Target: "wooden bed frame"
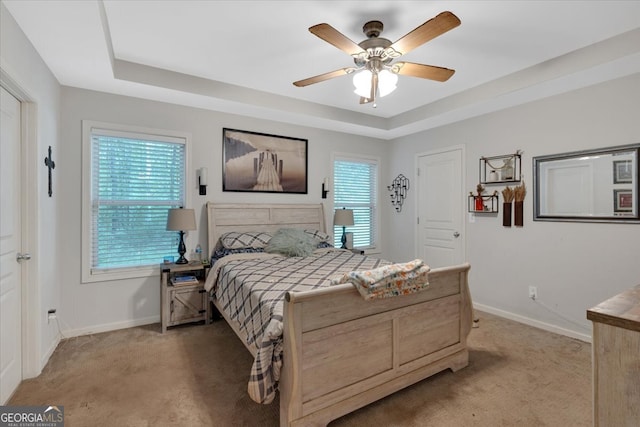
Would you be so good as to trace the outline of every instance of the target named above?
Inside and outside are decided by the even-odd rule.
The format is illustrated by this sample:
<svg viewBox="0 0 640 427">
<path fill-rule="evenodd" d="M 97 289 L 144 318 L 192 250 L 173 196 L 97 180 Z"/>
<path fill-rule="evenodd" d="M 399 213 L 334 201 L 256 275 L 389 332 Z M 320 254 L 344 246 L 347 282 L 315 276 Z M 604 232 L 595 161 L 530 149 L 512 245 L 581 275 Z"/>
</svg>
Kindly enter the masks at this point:
<svg viewBox="0 0 640 427">
<path fill-rule="evenodd" d="M 472 307 L 468 285 L 469 264 L 434 269 L 429 274 L 429 287 L 419 293 L 391 298 L 365 301 L 351 284 L 287 294 L 284 305 L 284 362 L 279 385 L 281 426 L 325 426 L 331 421 L 445 369 L 456 371 L 468 365 L 467 337 L 472 326 Z M 298 205 L 220 204 L 208 203 L 209 251 L 213 248 L 219 236 L 226 231 L 274 231 L 282 227 L 295 227 L 325 231 L 323 205 Z M 244 343 L 246 338 L 214 302 L 216 306 Z M 256 352 L 247 346 L 254 356 Z"/>
</svg>

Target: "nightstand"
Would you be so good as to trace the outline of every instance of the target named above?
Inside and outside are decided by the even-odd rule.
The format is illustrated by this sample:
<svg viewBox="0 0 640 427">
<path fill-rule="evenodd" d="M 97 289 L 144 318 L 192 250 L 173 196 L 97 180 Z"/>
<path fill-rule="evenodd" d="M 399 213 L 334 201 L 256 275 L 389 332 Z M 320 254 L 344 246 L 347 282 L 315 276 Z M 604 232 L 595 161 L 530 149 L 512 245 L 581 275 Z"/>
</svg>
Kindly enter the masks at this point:
<svg viewBox="0 0 640 427">
<path fill-rule="evenodd" d="M 209 324 L 209 310 L 208 295 L 204 287 L 204 283 L 209 267 L 200 263 L 186 264 L 162 263 L 160 267 L 161 271 L 160 281 L 161 287 L 161 321 L 162 333 L 165 333 L 168 327 L 204 320 L 205 324 Z M 195 278 L 197 282 L 174 284 L 180 282 L 176 278 L 190 276 Z"/>
</svg>

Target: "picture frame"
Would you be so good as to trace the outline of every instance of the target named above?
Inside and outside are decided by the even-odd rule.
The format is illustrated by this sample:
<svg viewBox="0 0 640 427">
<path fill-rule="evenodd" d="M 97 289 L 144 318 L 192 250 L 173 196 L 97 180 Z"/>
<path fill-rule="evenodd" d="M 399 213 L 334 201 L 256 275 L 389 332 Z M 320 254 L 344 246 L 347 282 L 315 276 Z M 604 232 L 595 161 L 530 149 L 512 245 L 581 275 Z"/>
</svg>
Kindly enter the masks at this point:
<svg viewBox="0 0 640 427">
<path fill-rule="evenodd" d="M 613 189 L 614 199 L 614 212 L 620 214 L 620 213 L 627 214 L 632 213 L 633 201 L 633 194 L 631 189 Z"/>
<path fill-rule="evenodd" d="M 613 184 L 628 183 L 632 183 L 632 160 L 617 160 L 613 162 Z"/>
<path fill-rule="evenodd" d="M 223 128 L 223 169 L 223 191 L 230 192 L 287 193 L 300 194 L 307 194 L 308 144 L 307 139 L 284 136 L 227 128 Z"/>
</svg>

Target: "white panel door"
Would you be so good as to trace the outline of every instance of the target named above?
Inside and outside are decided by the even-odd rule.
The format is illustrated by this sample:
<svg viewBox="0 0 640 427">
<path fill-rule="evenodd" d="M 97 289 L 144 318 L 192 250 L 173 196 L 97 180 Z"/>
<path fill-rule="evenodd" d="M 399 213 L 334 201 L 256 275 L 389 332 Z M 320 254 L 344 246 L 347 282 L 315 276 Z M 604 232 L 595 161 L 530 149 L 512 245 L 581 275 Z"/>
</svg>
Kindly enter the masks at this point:
<svg viewBox="0 0 640 427">
<path fill-rule="evenodd" d="M 422 155 L 418 157 L 418 255 L 422 259 L 432 268 L 458 264 L 464 262 L 464 241 L 463 228 L 464 222 L 463 209 L 465 196 L 462 187 L 462 149 L 458 148 L 454 150 Z"/>
<path fill-rule="evenodd" d="M 4 405 L 19 384 L 22 378 L 21 325 L 21 268 L 16 257 L 21 248 L 20 181 L 20 102 L 3 88 L 1 88 L 0 147 L 0 310 L 0 404 Z"/>
</svg>

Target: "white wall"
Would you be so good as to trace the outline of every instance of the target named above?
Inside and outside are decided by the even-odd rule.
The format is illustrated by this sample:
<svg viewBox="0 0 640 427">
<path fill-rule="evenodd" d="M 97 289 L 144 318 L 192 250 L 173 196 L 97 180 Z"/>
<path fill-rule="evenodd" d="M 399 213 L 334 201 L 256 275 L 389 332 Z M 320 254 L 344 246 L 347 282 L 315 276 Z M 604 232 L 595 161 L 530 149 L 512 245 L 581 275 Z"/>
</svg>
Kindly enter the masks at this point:
<svg viewBox="0 0 640 427">
<path fill-rule="evenodd" d="M 323 179 L 332 175 L 331 152 L 364 154 L 379 157 L 381 161 L 381 182 L 386 182 L 389 142 L 338 133 L 186 107 L 72 88 L 63 87 L 62 94 L 61 145 L 58 156 L 65 161 L 65 167 L 58 171 L 59 184 L 64 190 L 62 197 L 62 211 L 57 224 L 64 239 L 59 240 L 58 250 L 61 255 L 62 305 L 59 315 L 65 335 L 79 335 L 159 321 L 160 306 L 159 277 L 81 284 L 80 244 L 81 237 L 81 121 L 85 119 L 154 128 L 176 130 L 190 133 L 192 137 L 189 153 L 191 166 L 188 175 L 191 206 L 196 209 L 198 232 L 187 235 L 186 244 L 189 253 L 199 242 L 206 251 L 206 228 L 205 205 L 207 201 L 238 203 L 325 203 L 327 227 L 331 230 L 332 212 L 332 194 L 325 200 L 321 199 L 321 184 Z M 308 139 L 308 195 L 222 192 L 222 131 L 223 127 Z M 201 167 L 208 167 L 208 187 L 206 196 L 198 196 L 196 170 Z M 381 210 L 381 222 L 385 225 L 391 212 L 390 208 Z M 385 201 L 389 196 L 382 190 L 380 196 Z M 382 230 L 382 246 L 386 235 Z"/>
<path fill-rule="evenodd" d="M 58 342 L 57 324 L 47 322 L 47 309 L 60 307 L 59 265 L 56 246 L 59 236 L 57 226 L 61 192 L 65 189 L 58 183 L 58 171 L 66 167 L 65 159 L 61 158 L 58 151 L 58 134 L 60 95 L 60 86 L 57 81 L 7 10 L 4 5 L 0 3 L 0 64 L 4 84 L 23 101 L 28 101 L 34 114 L 27 118 L 28 140 L 23 142 L 29 155 L 27 167 L 30 174 L 23 184 L 31 214 L 24 213 L 23 220 L 29 225 L 28 233 L 23 236 L 24 242 L 22 251 L 31 253 L 32 257 L 27 266 L 28 273 L 23 292 L 27 297 L 28 309 L 23 317 L 23 325 L 25 342 L 23 346 L 27 358 L 24 372 L 26 377 L 36 376 L 44 366 Z M 47 197 L 47 170 L 43 162 L 51 145 L 56 168 L 53 173 L 53 197 Z"/>
<path fill-rule="evenodd" d="M 478 182 L 479 157 L 514 153 L 517 149 L 523 149 L 522 168 L 528 192 L 524 205 L 524 228 L 503 228 L 501 212 L 497 217 L 476 215 L 476 223 L 466 223 L 466 254 L 471 265 L 470 284 L 474 303 L 485 309 L 553 330 L 588 339 L 591 332 L 590 322 L 586 321 L 586 310 L 611 296 L 640 283 L 640 224 L 617 224 L 542 222 L 533 221 L 532 157 L 543 155 L 640 142 L 640 74 L 630 76 L 402 138 L 393 142 L 390 172 L 414 176 L 415 153 L 461 144 L 466 145 L 466 188 L 473 192 Z M 410 194 L 401 213 L 390 217 L 388 253 L 393 253 L 398 260 L 414 257 L 415 229 L 405 224 L 415 222 L 415 194 Z M 528 299 L 528 287 L 532 285 L 538 287 L 538 303 Z M 491 190 L 502 190 L 504 186 L 487 186 Z"/>
<path fill-rule="evenodd" d="M 584 310 L 639 282 L 640 225 L 532 222 L 532 156 L 639 142 L 640 78 L 639 74 L 409 136 L 391 142 L 201 110 L 70 88 L 62 89 L 2 4 L 0 63 L 3 73 L 11 77 L 37 106 L 35 155 L 29 161 L 35 171 L 33 206 L 38 213 L 33 239 L 38 247 L 29 249 L 34 256 L 33 292 L 34 352 L 43 365 L 57 340 L 56 325 L 46 322 L 46 309 L 57 307 L 64 333 L 74 335 L 159 321 L 159 286 L 157 277 L 86 284 L 80 283 L 81 155 L 81 119 L 86 119 L 186 131 L 192 134 L 190 186 L 192 205 L 197 210 L 199 230 L 187 238 L 189 248 L 207 240 L 203 204 L 209 200 L 228 202 L 320 202 L 321 179 L 331 175 L 330 155 L 334 151 L 370 154 L 381 158 L 380 187 L 383 258 L 410 259 L 415 256 L 415 198 L 411 191 L 400 214 L 391 209 L 385 187 L 399 173 L 414 177 L 415 153 L 461 144 L 466 146 L 467 186 L 470 191 L 476 188 L 478 157 L 511 153 L 518 149 L 524 150 L 523 170 L 530 192 L 525 202 L 525 227 L 504 229 L 499 217 L 478 217 L 475 223 L 466 225 L 467 259 L 472 263 L 471 284 L 474 301 L 489 310 L 586 338 L 591 331 Z M 288 195 L 228 193 L 221 192 L 221 138 L 222 126 L 309 139 L 309 195 Z M 51 144 L 56 162 L 53 198 L 46 195 L 46 169 L 41 162 Z M 197 196 L 194 170 L 204 166 L 209 168 L 208 196 Z M 540 304 L 527 298 L 527 287 L 537 285 Z M 333 208 L 327 198 L 326 212 Z"/>
</svg>

